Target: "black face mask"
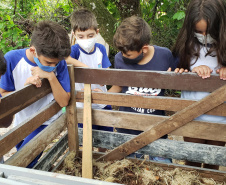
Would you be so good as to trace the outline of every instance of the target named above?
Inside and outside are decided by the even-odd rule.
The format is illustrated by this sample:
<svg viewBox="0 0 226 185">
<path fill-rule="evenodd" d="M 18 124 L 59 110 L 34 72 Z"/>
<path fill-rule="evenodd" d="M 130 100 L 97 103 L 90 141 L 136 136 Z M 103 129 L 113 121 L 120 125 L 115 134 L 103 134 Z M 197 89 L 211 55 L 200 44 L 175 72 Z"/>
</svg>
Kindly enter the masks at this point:
<svg viewBox="0 0 226 185">
<path fill-rule="evenodd" d="M 123 59 L 124 63 L 129 64 L 137 64 L 142 60 L 143 56 L 143 51 L 139 56 L 133 59 L 130 59 L 123 56 Z"/>
</svg>

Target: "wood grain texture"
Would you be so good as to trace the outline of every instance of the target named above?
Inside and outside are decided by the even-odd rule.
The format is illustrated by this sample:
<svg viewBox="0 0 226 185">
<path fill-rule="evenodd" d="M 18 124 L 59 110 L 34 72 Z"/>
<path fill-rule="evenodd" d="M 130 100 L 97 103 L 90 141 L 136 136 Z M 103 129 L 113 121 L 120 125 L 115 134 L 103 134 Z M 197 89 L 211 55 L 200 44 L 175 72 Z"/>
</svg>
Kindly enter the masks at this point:
<svg viewBox="0 0 226 185">
<path fill-rule="evenodd" d="M 175 141 L 167 139 L 159 139 L 138 150 L 137 153 L 149 155 L 153 156 L 157 156 L 176 159 L 181 160 L 185 160 L 202 163 L 219 165 L 222 166 L 226 166 L 226 147 L 215 146 L 211 145 L 205 145 L 196 143 L 192 143 L 180 141 Z M 136 137 L 135 135 L 112 132 L 101 131 L 97 130 L 93 130 L 93 147 L 102 147 L 111 150 L 132 139 Z M 82 129 L 79 129 L 80 141 L 78 142 L 82 143 Z"/>
<path fill-rule="evenodd" d="M 4 136 L 0 137 L 0 145 L 5 147 L 1 147 L 0 154 L 0 156 L 2 156 L 10 150 L 17 144 L 21 141 L 32 132 L 40 126 L 46 121 L 53 116 L 62 109 L 61 108 L 54 100 L 53 102 L 48 105 L 44 108 L 36 113 L 36 114 L 31 116 L 31 117 L 12 129 L 5 134 Z"/>
<path fill-rule="evenodd" d="M 172 72 L 158 71 L 131 70 L 109 69 L 101 69 L 79 68 L 75 68 L 75 81 L 80 83 L 95 84 L 115 85 L 122 86 L 142 87 L 153 88 L 170 89 L 183 90 L 200 91 L 211 92 L 222 86 L 226 84 L 226 81 L 220 80 L 219 75 L 213 75 L 209 78 L 204 80 L 194 73 L 186 73 L 180 74 Z"/>
<path fill-rule="evenodd" d="M 226 98 L 226 85 L 225 85 L 215 91 L 201 100 L 193 104 L 178 112 L 169 118 L 163 121 L 158 123 L 151 127 L 146 131 L 142 133 L 133 139 L 121 145 L 99 159 L 100 160 L 119 160 L 132 153 L 161 137 L 164 135 L 169 133 L 173 131 L 191 121 L 195 118 L 203 114 L 217 106 L 218 106 L 224 102 Z"/>
<path fill-rule="evenodd" d="M 22 148 L 15 154 L 4 163 L 6 164 L 16 166 L 25 167 L 33 161 L 35 157 L 39 154 L 45 149 L 47 145 L 51 143 L 53 139 L 54 139 L 63 131 L 66 126 L 66 116 L 65 114 L 52 123 L 41 132 L 37 135 L 31 140 Z"/>
<path fill-rule="evenodd" d="M 76 152 L 76 156 L 77 155 L 79 148 L 78 137 L 78 133 L 77 116 L 76 101 L 75 97 L 76 93 L 75 88 L 74 71 L 74 68 L 71 64 L 68 68 L 70 79 L 71 90 L 70 92 L 71 96 L 70 101 L 67 107 L 66 108 L 67 126 L 68 132 L 68 140 L 69 150 L 72 151 Z"/>
<path fill-rule="evenodd" d="M 82 163 L 82 177 L 92 179 L 93 177 L 93 170 L 92 145 L 92 126 L 91 101 L 91 84 L 84 84 L 84 100 L 83 119 L 83 144 Z"/>
<path fill-rule="evenodd" d="M 172 97 L 148 96 L 138 96 L 119 93 L 108 93 L 96 92 L 92 92 L 92 103 L 103 104 L 119 106 L 132 107 L 137 107 L 149 109 L 163 110 L 172 111 L 179 111 L 192 104 L 198 101 L 193 100 L 187 100 L 179 98 Z M 222 116 L 226 116 L 226 103 L 222 103 L 224 104 L 218 106 L 206 113 L 206 114 L 211 115 Z M 84 92 L 82 91 L 78 91 L 76 95 L 76 101 L 81 102 L 85 101 L 84 100 Z"/>
<path fill-rule="evenodd" d="M 120 128 L 124 128 L 128 129 L 146 131 L 149 127 L 154 125 L 159 122 L 164 121 L 170 117 L 165 116 L 149 115 L 145 115 L 137 113 L 125 112 L 120 111 L 98 110 L 92 110 L 92 121 L 93 125 L 108 126 Z M 192 121 L 170 133 L 170 134 L 179 136 L 183 136 L 203 139 L 221 141 L 226 142 L 226 133 L 225 135 L 226 128 L 226 124 L 197 121 Z M 78 122 L 82 122 L 83 118 L 83 109 L 79 108 L 77 112 L 78 114 Z"/>
<path fill-rule="evenodd" d="M 42 81 L 42 85 L 40 88 L 36 88 L 34 85 L 30 85 L 20 90 L 13 92 L 10 94 L 6 96 L 1 99 L 0 114 L 0 119 L 5 117 L 8 116 L 12 116 L 16 113 L 35 102 L 45 96 L 51 92 L 52 92 L 50 85 L 47 79 L 43 79 Z"/>
</svg>

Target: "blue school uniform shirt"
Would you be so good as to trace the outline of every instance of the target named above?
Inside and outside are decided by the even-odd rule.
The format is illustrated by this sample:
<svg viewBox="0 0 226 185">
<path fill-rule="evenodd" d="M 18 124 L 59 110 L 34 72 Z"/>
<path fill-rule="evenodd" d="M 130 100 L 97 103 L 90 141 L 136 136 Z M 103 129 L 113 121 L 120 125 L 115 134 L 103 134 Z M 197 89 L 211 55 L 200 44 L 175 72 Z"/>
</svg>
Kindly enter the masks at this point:
<svg viewBox="0 0 226 185">
<path fill-rule="evenodd" d="M 5 58 L 7 62 L 7 70 L 5 74 L 1 77 L 0 85 L 0 89 L 1 88 L 7 91 L 14 91 L 19 90 L 23 88 L 27 78 L 31 77 L 31 68 L 36 66 L 38 65 L 34 63 L 29 60 L 26 55 L 26 49 L 20 49 L 18 50 L 13 50 L 7 53 L 6 52 Z M 54 98 L 53 94 L 51 93 L 50 93 L 34 103 L 22 110 L 16 114 L 15 115 L 14 122 L 14 126 L 16 126 L 24 121 L 41 109 L 43 108 L 51 102 Z M 63 87 L 66 92 L 70 92 L 70 80 L 66 62 L 63 59 L 59 64 L 55 72 L 55 74 L 62 87 Z M 59 117 L 62 113 L 62 111 L 60 111 L 44 123 L 44 125 L 48 125 L 49 124 Z"/>
<path fill-rule="evenodd" d="M 76 59 L 92 68 L 96 69 L 107 68 L 111 66 L 111 64 L 108 58 L 105 47 L 101 44 L 97 43 L 95 43 L 94 49 L 92 52 L 88 53 L 81 48 L 78 44 L 73 45 L 71 48 L 71 54 L 70 56 L 75 59 Z M 91 87 L 91 89 L 95 89 L 96 88 L 100 89 L 104 92 L 108 92 L 107 91 L 106 85 L 102 86 L 98 84 L 92 84 Z M 75 89 L 78 90 L 84 89 L 84 84 L 82 83 L 75 83 Z M 103 108 L 107 105 L 99 104 L 92 104 L 92 108 L 99 109 Z M 77 102 L 76 101 L 76 106 L 79 107 L 83 107 L 83 103 Z"/>
<path fill-rule="evenodd" d="M 135 64 L 127 64 L 123 61 L 122 54 L 121 52 L 117 53 L 115 57 L 115 68 L 118 69 L 140 70 L 144 70 L 163 71 L 167 71 L 169 67 L 171 67 L 173 71 L 175 69 L 177 65 L 170 50 L 167 48 L 156 46 L 154 44 L 154 54 L 152 59 L 147 63 L 143 65 Z M 137 87 L 131 87 L 123 86 L 122 89 L 122 93 L 131 94 L 129 95 L 148 96 L 163 96 L 164 94 L 164 89 L 153 88 Z M 120 107 L 120 111 L 134 112 L 138 113 L 147 114 L 163 115 L 166 113 L 162 110 L 148 109 L 133 107 Z"/>
</svg>

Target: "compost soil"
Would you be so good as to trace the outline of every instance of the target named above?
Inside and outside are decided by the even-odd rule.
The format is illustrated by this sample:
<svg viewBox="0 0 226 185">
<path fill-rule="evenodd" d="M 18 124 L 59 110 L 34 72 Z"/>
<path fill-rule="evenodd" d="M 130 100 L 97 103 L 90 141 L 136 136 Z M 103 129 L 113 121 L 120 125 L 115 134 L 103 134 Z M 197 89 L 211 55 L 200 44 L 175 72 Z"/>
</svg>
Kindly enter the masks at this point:
<svg viewBox="0 0 226 185">
<path fill-rule="evenodd" d="M 212 179 L 204 178 L 201 177 L 198 172 L 194 171 L 188 171 L 177 168 L 170 170 L 165 170 L 158 166 L 150 163 L 145 163 L 145 159 L 143 160 L 136 160 L 122 159 L 124 160 L 105 162 L 99 162 L 93 161 L 93 178 L 98 180 L 117 183 L 129 185 L 190 185 L 225 185 L 225 182 L 217 182 Z M 75 157 L 75 153 L 71 152 L 65 159 L 62 169 L 57 173 L 61 173 L 69 175 L 77 176 L 81 177 L 82 173 L 82 158 Z"/>
</svg>

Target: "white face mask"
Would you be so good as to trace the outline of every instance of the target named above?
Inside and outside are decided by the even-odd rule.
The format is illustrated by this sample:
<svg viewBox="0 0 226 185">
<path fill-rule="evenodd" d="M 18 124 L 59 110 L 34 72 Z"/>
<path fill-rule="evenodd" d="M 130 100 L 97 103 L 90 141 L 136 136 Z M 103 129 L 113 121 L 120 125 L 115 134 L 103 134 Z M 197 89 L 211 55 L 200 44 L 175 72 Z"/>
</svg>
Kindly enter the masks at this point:
<svg viewBox="0 0 226 185">
<path fill-rule="evenodd" d="M 195 33 L 195 37 L 199 40 L 200 43 L 205 44 L 213 44 L 215 40 L 209 35 L 211 34 L 208 34 L 205 36 L 199 33 Z"/>
<path fill-rule="evenodd" d="M 75 38 L 77 39 L 77 43 L 78 43 L 80 47 L 88 53 L 91 53 L 89 52 L 93 49 L 96 42 L 96 37 L 88 39 L 79 39 Z"/>
</svg>

